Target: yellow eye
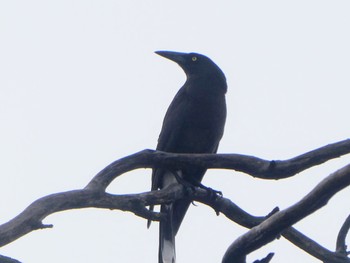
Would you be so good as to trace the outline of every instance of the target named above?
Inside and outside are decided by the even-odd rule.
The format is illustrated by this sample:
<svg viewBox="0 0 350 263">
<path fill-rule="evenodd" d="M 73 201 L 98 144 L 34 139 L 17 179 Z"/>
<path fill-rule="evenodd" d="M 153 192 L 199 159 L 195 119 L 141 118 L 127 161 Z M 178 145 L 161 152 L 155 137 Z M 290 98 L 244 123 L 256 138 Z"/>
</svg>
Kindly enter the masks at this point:
<svg viewBox="0 0 350 263">
<path fill-rule="evenodd" d="M 192 61 L 197 61 L 197 57 L 195 56 L 193 56 L 192 59 Z"/>
</svg>

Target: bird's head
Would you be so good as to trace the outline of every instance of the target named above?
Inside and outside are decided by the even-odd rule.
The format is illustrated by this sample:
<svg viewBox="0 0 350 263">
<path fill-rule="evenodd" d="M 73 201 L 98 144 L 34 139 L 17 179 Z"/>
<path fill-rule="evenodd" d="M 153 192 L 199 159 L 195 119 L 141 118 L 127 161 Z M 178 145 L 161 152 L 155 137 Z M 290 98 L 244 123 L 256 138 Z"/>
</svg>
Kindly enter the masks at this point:
<svg viewBox="0 0 350 263">
<path fill-rule="evenodd" d="M 166 58 L 175 62 L 183 69 L 187 76 L 187 79 L 202 79 L 205 81 L 214 81 L 219 83 L 223 85 L 226 90 L 226 79 L 224 74 L 220 68 L 209 58 L 204 55 L 196 53 L 187 53 L 168 51 L 156 51 L 155 53 Z"/>
</svg>

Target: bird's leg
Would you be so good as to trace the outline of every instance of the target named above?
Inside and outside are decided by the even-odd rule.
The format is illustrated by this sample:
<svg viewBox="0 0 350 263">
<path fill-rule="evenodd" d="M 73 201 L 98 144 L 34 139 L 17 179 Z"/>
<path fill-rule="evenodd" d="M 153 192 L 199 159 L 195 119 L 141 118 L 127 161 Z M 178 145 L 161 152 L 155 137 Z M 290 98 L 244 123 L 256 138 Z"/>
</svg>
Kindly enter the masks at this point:
<svg viewBox="0 0 350 263">
<path fill-rule="evenodd" d="M 195 185 L 190 182 L 186 180 L 181 176 L 181 172 L 171 170 L 170 172 L 173 174 L 176 179 L 178 183 L 184 186 L 186 190 L 189 190 L 194 191 L 194 190 L 197 185 Z"/>
<path fill-rule="evenodd" d="M 222 197 L 223 195 L 221 191 L 215 190 L 211 188 L 206 186 L 199 182 L 197 182 L 197 187 L 198 187 L 207 191 L 208 195 L 211 200 L 216 201 L 217 199 Z M 218 210 L 214 209 L 216 213 L 217 216 L 219 216 L 220 212 Z M 192 204 L 194 204 L 193 201 Z"/>
<path fill-rule="evenodd" d="M 193 183 L 186 180 L 181 176 L 181 172 L 172 170 L 170 172 L 173 174 L 178 183 L 184 186 L 185 190 L 188 195 L 190 195 L 195 191 L 195 187 L 199 186 L 198 185 L 198 183 L 193 184 Z M 191 201 L 191 203 L 195 206 L 197 205 L 193 202 L 195 201 Z"/>
<path fill-rule="evenodd" d="M 183 185 L 186 189 L 187 190 L 192 190 L 192 192 L 195 188 L 196 187 L 203 189 L 207 191 L 209 196 L 214 199 L 218 197 L 222 197 L 223 196 L 222 192 L 211 188 L 204 185 L 201 182 L 194 180 L 189 181 L 184 179 L 177 171 L 171 171 L 172 173 L 175 177 L 179 184 Z"/>
</svg>

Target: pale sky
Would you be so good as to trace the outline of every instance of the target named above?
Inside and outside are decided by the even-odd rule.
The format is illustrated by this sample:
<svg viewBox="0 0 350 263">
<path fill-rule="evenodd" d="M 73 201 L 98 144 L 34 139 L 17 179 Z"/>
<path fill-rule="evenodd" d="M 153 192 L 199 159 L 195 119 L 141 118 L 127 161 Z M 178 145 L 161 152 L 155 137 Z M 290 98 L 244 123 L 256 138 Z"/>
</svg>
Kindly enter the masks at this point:
<svg viewBox="0 0 350 263">
<path fill-rule="evenodd" d="M 349 110 L 350 84 L 350 1 L 206 1 L 93 1 L 87 0 L 35 1 L 0 1 L 0 176 L 2 189 L 0 193 L 0 222 L 4 223 L 18 214 L 34 200 L 52 193 L 83 188 L 92 177 L 112 161 L 146 148 L 155 148 L 165 111 L 185 79 L 183 72 L 176 64 L 154 54 L 155 50 L 167 50 L 204 53 L 217 63 L 225 73 L 229 87 L 227 95 L 228 116 L 224 136 L 218 152 L 247 154 L 268 159 L 287 159 L 324 145 L 348 138 L 350 134 Z M 61 212 L 48 217 L 43 223 L 53 224 L 55 228 L 33 232 L 0 249 L 0 254 L 13 257 L 26 263 L 91 262 L 156 262 L 158 250 L 158 227 L 156 223 L 148 230 L 144 219 L 127 212 L 90 209 Z M 281 181 L 263 181 L 238 172 L 213 170 L 206 174 L 203 184 L 218 190 L 248 212 L 259 216 L 268 214 L 276 205 L 283 209 L 295 203 L 327 175 L 350 162 L 347 156 Z M 177 262 L 220 262 L 225 251 L 232 241 L 247 230 L 221 216 L 217 217 L 211 208 L 199 204 L 190 208 L 177 237 Z M 350 211 L 346 204 L 350 197 L 350 190 L 346 189 L 334 197 L 326 207 L 296 225 L 296 228 L 330 249 L 334 249 L 338 230 Z M 282 238 L 249 255 L 249 262 L 265 256 L 269 252 L 276 252 L 273 262 L 318 262 Z M 111 193 L 135 193 L 148 191 L 150 187 L 150 170 L 139 170 L 120 177 L 107 189 Z"/>
</svg>

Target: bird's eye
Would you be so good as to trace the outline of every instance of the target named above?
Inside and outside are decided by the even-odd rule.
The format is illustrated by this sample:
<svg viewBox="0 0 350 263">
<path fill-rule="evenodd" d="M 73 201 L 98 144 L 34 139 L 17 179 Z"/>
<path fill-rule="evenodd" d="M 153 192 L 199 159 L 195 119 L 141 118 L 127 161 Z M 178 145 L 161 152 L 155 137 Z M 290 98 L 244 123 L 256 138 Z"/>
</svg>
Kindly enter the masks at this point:
<svg viewBox="0 0 350 263">
<path fill-rule="evenodd" d="M 197 57 L 195 56 L 193 56 L 192 59 L 192 61 L 197 61 Z"/>
</svg>

